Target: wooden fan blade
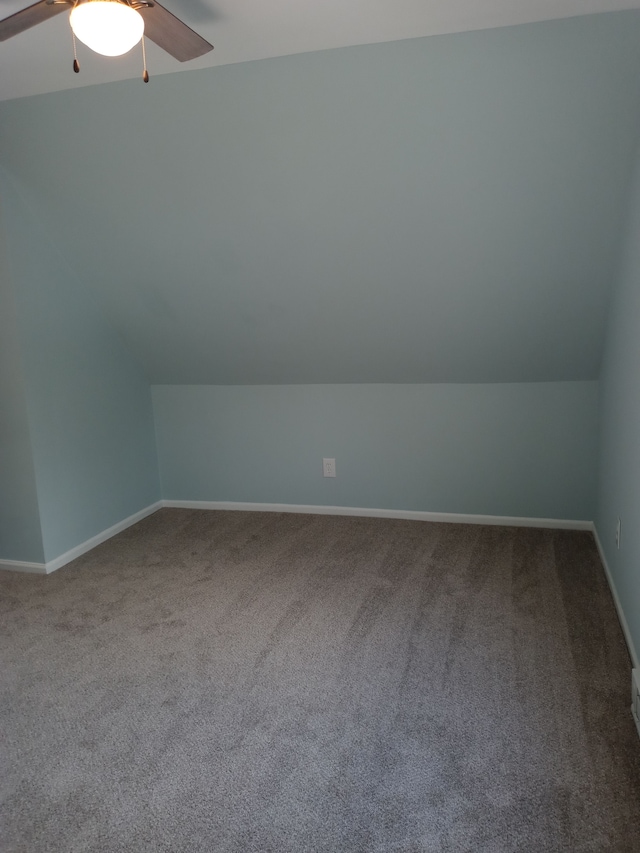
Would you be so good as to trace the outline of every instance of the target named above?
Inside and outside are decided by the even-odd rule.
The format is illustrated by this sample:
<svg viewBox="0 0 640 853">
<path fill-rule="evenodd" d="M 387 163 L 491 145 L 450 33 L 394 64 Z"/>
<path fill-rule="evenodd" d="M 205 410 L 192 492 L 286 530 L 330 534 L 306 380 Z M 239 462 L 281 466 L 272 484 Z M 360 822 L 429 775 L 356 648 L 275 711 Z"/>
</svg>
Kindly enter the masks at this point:
<svg viewBox="0 0 640 853">
<path fill-rule="evenodd" d="M 66 2 L 58 3 L 50 3 L 45 0 L 40 1 L 0 21 L 0 41 L 6 40 L 30 28 L 47 20 L 63 11 L 68 11 L 71 4 Z"/>
<path fill-rule="evenodd" d="M 203 55 L 212 50 L 213 46 L 193 30 L 154 0 L 153 6 L 136 8 L 143 17 L 145 25 L 145 36 L 182 63 L 191 60 Z"/>
</svg>

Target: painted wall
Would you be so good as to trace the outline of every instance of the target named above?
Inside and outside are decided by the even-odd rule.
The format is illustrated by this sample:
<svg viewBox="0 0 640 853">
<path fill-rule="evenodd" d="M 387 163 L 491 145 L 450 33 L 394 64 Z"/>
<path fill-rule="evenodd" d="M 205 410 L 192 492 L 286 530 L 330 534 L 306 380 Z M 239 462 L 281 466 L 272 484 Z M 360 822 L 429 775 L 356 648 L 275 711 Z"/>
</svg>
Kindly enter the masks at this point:
<svg viewBox="0 0 640 853">
<path fill-rule="evenodd" d="M 164 493 L 169 498 L 339 504 L 476 513 L 593 518 L 597 386 L 596 379 L 640 119 L 640 10 L 518 27 L 347 49 L 163 76 L 147 86 L 136 80 L 0 104 L 0 159 L 12 177 L 6 226 L 19 325 L 24 389 L 46 558 L 50 559 L 153 501 L 160 495 L 154 451 L 150 392 L 140 363 L 153 381 Z M 334 483 L 320 478 L 320 458 L 336 455 L 339 475 Z M 14 367 L 4 386 L 19 387 L 20 373 Z"/>
<path fill-rule="evenodd" d="M 107 324 L 100 308 L 86 292 L 41 225 L 36 198 L 4 173 L 1 177 L 5 204 L 5 229 L 24 371 L 24 388 L 30 431 L 45 561 L 53 559 L 160 498 L 150 389 L 142 371 L 117 334 Z"/>
<path fill-rule="evenodd" d="M 6 242 L 4 237 L 2 207 L 0 205 L 0 560 L 16 560 L 40 563 L 44 558 L 35 477 L 24 387 L 24 378 Z"/>
<path fill-rule="evenodd" d="M 637 653 L 640 649 L 640 157 L 639 153 L 620 272 L 610 317 L 601 379 L 602 401 L 599 485 L 597 506 L 596 527 L 629 628 L 637 664 Z M 622 523 L 620 550 L 615 545 L 615 525 L 619 517 Z"/>
<path fill-rule="evenodd" d="M 578 519 L 592 519 L 594 510 L 598 390 L 597 382 L 455 385 L 152 386 L 163 497 L 176 500 L 210 500 L 289 503 Z M 320 460 L 327 456 L 337 459 L 337 479 L 323 479 Z"/>
<path fill-rule="evenodd" d="M 599 372 L 608 302 L 640 121 L 640 10 L 537 24 L 341 49 L 154 77 L 147 87 L 138 79 L 0 104 L 0 160 L 47 204 L 47 228 L 86 288 L 96 291 L 153 384 L 209 384 L 506 382 L 596 379 Z"/>
</svg>

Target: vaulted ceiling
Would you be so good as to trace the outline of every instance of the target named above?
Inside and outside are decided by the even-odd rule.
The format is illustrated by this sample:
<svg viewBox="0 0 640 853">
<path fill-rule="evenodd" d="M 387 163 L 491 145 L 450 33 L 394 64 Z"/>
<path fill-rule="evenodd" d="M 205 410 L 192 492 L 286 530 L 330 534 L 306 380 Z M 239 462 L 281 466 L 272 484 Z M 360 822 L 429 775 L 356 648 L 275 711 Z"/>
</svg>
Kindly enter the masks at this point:
<svg viewBox="0 0 640 853">
<path fill-rule="evenodd" d="M 355 45 L 372 44 L 425 36 L 507 26 L 530 22 L 640 7 L 640 0 L 395 0 L 383 3 L 378 0 L 298 0 L 294 3 L 287 0 L 165 0 L 164 5 L 215 45 L 215 50 L 198 60 L 182 65 L 152 44 L 148 44 L 149 66 L 152 76 L 180 71 Z M 72 73 L 72 48 L 67 14 L 61 15 L 4 43 L 0 48 L 0 100 L 141 76 L 141 55 L 137 49 L 117 60 L 101 58 L 79 44 L 81 74 Z M 0 15 L 3 19 L 36 0 L 1 0 Z"/>
<path fill-rule="evenodd" d="M 406 40 L 417 17 L 430 7 L 444 30 L 445 6 L 470 13 L 478 4 L 398 3 L 372 7 L 295 5 L 295 25 L 283 26 L 283 5 L 224 6 L 175 0 L 174 7 L 216 43 L 216 63 L 364 41 L 380 43 L 155 76 L 146 86 L 138 78 L 0 103 L 0 162 L 24 194 L 85 289 L 96 298 L 142 362 L 152 383 L 203 383 L 524 381 L 595 378 L 599 369 L 610 288 L 615 273 L 640 118 L 640 12 L 633 11 Z M 501 3 L 495 0 L 471 26 L 490 26 L 510 16 L 576 11 L 575 3 Z M 233 18 L 252 33 L 245 41 L 224 38 Z M 348 8 L 368 25 L 351 30 Z M 309 35 L 303 38 L 303 20 L 313 12 Z M 51 71 L 51 88 L 60 88 L 60 77 Z"/>
</svg>

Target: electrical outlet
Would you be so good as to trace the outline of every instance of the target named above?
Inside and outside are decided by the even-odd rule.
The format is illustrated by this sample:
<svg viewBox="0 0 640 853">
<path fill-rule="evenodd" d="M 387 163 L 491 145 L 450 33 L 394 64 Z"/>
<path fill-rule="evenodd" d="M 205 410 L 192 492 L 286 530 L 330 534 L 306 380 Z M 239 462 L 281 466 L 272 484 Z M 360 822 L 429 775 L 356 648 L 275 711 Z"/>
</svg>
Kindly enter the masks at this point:
<svg viewBox="0 0 640 853">
<path fill-rule="evenodd" d="M 323 476 L 327 477 L 336 478 L 336 462 L 335 458 L 323 458 Z"/>
<path fill-rule="evenodd" d="M 621 521 L 618 517 L 617 521 L 616 526 L 615 540 L 617 549 L 620 549 L 621 529 Z"/>
</svg>

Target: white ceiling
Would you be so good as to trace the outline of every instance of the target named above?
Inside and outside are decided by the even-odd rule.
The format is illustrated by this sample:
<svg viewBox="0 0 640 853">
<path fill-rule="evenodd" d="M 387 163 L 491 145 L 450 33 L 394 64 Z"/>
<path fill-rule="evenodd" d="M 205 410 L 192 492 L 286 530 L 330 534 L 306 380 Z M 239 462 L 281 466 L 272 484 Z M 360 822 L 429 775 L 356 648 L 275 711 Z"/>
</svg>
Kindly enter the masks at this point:
<svg viewBox="0 0 640 853">
<path fill-rule="evenodd" d="M 153 45 L 148 46 L 148 64 L 151 76 L 185 70 L 355 45 L 368 44 L 440 34 L 498 27 L 585 14 L 640 8 L 640 0 L 385 0 L 295 0 L 163 0 L 163 4 L 215 45 L 215 51 L 193 62 L 181 64 Z M 73 58 L 67 16 L 63 14 L 0 45 L 0 100 L 131 78 L 141 75 L 141 56 L 137 48 L 124 58 L 106 59 L 79 45 L 80 74 L 74 74 L 71 67 Z M 0 0 L 0 14 L 3 18 L 28 5 L 30 0 Z"/>
</svg>

